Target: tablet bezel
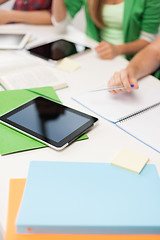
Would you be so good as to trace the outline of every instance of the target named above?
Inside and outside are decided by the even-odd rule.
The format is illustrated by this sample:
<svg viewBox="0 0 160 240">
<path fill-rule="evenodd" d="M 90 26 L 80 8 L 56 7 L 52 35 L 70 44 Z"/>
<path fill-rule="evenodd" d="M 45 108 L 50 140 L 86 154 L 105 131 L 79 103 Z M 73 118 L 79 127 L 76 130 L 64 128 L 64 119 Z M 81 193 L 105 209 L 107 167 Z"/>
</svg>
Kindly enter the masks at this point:
<svg viewBox="0 0 160 240">
<path fill-rule="evenodd" d="M 59 39 L 54 41 L 53 41 L 43 44 L 40 45 L 35 47 L 29 48 L 27 50 L 29 53 L 35 56 L 43 59 L 48 61 L 50 60 L 56 62 L 60 61 L 66 57 L 71 57 L 81 54 L 85 53 L 90 50 L 92 49 L 88 46 L 86 46 L 82 44 L 75 42 L 70 41 L 66 39 Z M 59 42 L 60 41 L 62 41 L 70 43 L 81 46 L 85 48 L 84 51 L 73 53 L 75 54 L 65 55 L 64 57 L 57 59 L 58 60 L 52 58 L 48 58 L 44 56 L 34 52 L 35 49 L 39 49 L 44 46 L 45 46 Z"/>
<path fill-rule="evenodd" d="M 24 47 L 27 43 L 30 37 L 30 34 L 28 33 L 10 33 L 4 32 L 6 33 L 0 33 L 0 37 L 2 35 L 11 35 L 9 36 L 15 35 L 13 36 L 18 35 L 16 36 L 21 35 L 23 35 L 23 37 L 19 44 L 15 45 L 14 44 L 10 45 L 11 44 L 1 45 L 0 43 L 0 48 L 1 50 L 5 49 L 5 50 L 9 49 L 18 50 L 24 48 Z"/>
<path fill-rule="evenodd" d="M 29 101 L 10 111 L 6 113 L 0 117 L 0 122 L 1 122 L 16 130 L 17 130 L 37 140 L 56 150 L 61 150 L 71 143 L 83 134 L 87 132 L 89 128 L 91 128 L 98 119 L 92 116 L 79 111 L 69 107 L 56 102 L 56 101 L 49 99 L 45 97 L 39 96 Z M 12 116 L 13 114 L 17 113 L 21 110 L 24 109 L 32 104 L 37 98 L 46 99 L 57 104 L 57 106 L 59 105 L 70 111 L 86 118 L 90 120 L 88 122 L 84 124 L 76 130 L 71 133 L 66 137 L 61 140 L 62 141 L 56 142 L 47 138 L 47 142 L 45 137 L 37 133 L 18 124 L 8 119 L 8 117 Z"/>
</svg>

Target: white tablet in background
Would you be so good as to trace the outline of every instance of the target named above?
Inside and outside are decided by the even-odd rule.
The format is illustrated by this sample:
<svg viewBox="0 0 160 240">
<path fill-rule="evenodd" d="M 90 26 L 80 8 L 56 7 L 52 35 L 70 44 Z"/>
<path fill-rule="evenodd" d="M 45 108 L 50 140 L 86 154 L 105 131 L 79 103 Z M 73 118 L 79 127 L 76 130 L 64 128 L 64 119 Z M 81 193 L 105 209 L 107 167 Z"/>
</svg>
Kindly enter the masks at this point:
<svg viewBox="0 0 160 240">
<path fill-rule="evenodd" d="M 0 33 L 0 49 L 13 49 L 18 50 L 24 48 L 24 47 L 28 41 L 30 37 L 30 34 L 22 33 Z"/>
</svg>

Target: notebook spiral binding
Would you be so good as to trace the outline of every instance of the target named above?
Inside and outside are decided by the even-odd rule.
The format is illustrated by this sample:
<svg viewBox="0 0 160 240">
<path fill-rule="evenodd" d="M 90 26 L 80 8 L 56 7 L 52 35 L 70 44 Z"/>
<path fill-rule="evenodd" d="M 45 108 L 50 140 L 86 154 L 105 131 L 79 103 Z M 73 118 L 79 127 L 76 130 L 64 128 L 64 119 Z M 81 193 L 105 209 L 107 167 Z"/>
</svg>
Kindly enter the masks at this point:
<svg viewBox="0 0 160 240">
<path fill-rule="evenodd" d="M 141 110 L 137 112 L 135 112 L 124 117 L 119 119 L 116 123 L 118 123 L 126 121 L 129 119 L 134 117 L 138 115 L 143 113 L 144 112 L 149 110 L 155 107 L 160 105 L 160 102 L 157 103 L 151 106 Z"/>
</svg>

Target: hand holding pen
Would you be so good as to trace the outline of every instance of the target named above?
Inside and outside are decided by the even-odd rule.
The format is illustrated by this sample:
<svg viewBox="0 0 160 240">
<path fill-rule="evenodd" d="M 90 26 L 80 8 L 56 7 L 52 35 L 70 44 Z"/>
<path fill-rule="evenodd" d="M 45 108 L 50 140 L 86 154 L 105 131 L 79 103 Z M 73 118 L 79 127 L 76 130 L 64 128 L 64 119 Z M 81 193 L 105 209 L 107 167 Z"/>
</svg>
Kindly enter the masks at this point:
<svg viewBox="0 0 160 240">
<path fill-rule="evenodd" d="M 127 91 L 129 92 L 133 89 L 138 89 L 139 87 L 136 79 L 133 75 L 132 72 L 127 69 L 125 69 L 115 73 L 114 74 L 108 82 L 107 87 L 108 85 L 108 91 L 113 94 L 116 94 L 123 91 Z"/>
</svg>

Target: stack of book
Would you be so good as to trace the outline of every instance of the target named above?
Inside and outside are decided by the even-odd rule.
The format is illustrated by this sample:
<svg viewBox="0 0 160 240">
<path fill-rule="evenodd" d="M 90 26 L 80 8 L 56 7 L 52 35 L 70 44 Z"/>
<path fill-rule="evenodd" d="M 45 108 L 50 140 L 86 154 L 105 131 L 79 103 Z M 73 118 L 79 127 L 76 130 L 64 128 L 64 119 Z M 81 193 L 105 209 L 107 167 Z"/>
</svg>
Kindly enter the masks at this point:
<svg viewBox="0 0 160 240">
<path fill-rule="evenodd" d="M 82 239 L 104 240 L 149 239 L 159 239 L 160 229 L 160 210 L 159 206 L 160 198 L 160 179 L 155 166 L 150 164 L 145 167 L 140 175 L 120 169 L 106 163 L 89 163 L 67 162 L 41 162 L 37 161 L 30 164 L 27 180 L 21 179 L 12 179 L 10 182 L 10 188 L 8 212 L 7 228 L 5 240 L 23 240 L 32 239 L 39 240 L 43 239 L 61 240 L 78 240 Z"/>
</svg>

